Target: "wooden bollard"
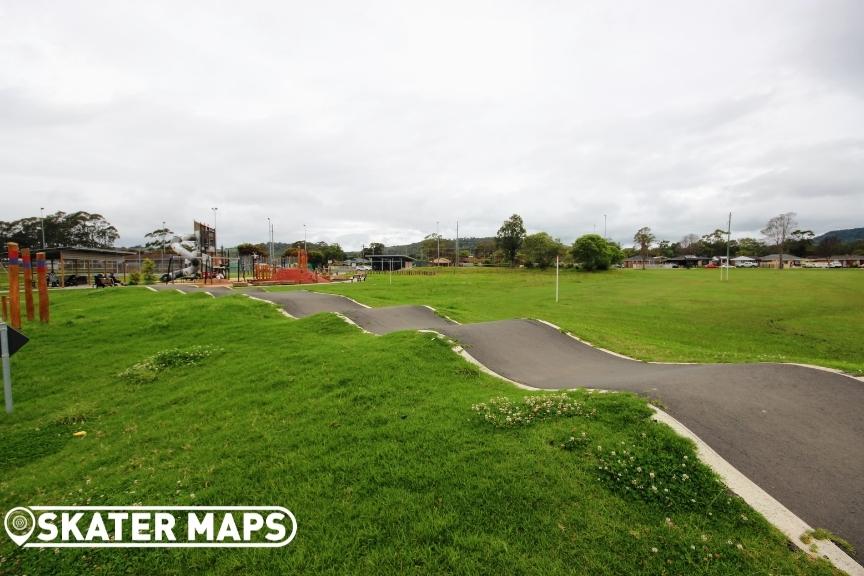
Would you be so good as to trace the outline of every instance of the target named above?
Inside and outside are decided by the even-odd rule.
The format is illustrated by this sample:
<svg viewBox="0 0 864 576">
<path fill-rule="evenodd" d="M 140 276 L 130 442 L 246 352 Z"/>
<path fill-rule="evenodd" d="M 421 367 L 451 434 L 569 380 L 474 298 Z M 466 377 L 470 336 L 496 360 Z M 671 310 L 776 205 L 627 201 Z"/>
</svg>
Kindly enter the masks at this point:
<svg viewBox="0 0 864 576">
<path fill-rule="evenodd" d="M 11 326 L 16 329 L 21 329 L 19 280 L 18 276 L 19 272 L 19 255 L 18 244 L 10 241 L 7 245 L 9 261 L 9 297 L 10 309 L 9 314 Z"/>
<path fill-rule="evenodd" d="M 23 271 L 25 302 L 26 317 L 29 322 L 34 321 L 34 308 L 32 284 L 32 268 L 30 250 L 29 248 L 25 248 L 20 252 L 22 253 Z"/>
<path fill-rule="evenodd" d="M 40 322 L 49 323 L 49 301 L 47 281 L 46 260 L 45 262 L 46 252 L 37 252 L 36 257 L 37 275 L 39 299 L 39 314 Z"/>
</svg>

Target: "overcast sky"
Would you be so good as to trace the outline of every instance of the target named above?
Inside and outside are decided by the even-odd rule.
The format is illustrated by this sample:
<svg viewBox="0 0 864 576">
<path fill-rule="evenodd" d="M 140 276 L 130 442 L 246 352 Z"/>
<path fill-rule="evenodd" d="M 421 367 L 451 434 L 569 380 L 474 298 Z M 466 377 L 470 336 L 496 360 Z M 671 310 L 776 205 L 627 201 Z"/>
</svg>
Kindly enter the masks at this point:
<svg viewBox="0 0 864 576">
<path fill-rule="evenodd" d="M 817 232 L 864 225 L 864 2 L 859 0 L 627 1 L 307 1 L 165 2 L 0 0 L 0 220 L 78 209 L 101 213 L 122 232 L 119 244 L 132 245 L 164 221 L 175 231 L 190 232 L 193 218 L 212 222 L 215 206 L 221 242 L 264 241 L 270 216 L 279 241 L 302 239 L 304 222 L 311 240 L 339 241 L 348 250 L 375 241 L 391 244 L 415 241 L 434 231 L 453 236 L 458 218 L 461 236 L 493 235 L 502 221 L 515 212 L 523 216 L 529 232 L 545 230 L 567 242 L 608 222 L 608 235 L 629 245 L 636 228 L 649 225 L 658 237 L 676 241 L 689 232 L 703 234 L 721 226 L 732 209 L 734 235 L 757 235 L 770 216 L 795 211 L 801 226 Z"/>
</svg>

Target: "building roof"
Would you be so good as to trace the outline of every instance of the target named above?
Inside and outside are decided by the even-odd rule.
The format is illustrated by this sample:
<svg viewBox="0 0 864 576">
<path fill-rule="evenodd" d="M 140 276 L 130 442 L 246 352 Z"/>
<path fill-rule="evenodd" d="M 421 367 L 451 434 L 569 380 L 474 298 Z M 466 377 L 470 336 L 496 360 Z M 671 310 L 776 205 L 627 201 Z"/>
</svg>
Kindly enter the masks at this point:
<svg viewBox="0 0 864 576">
<path fill-rule="evenodd" d="M 370 255 L 369 258 L 374 259 L 386 260 L 391 259 L 409 260 L 413 261 L 415 259 L 407 255 L 385 254 L 379 255 Z"/>
<path fill-rule="evenodd" d="M 625 259 L 625 261 L 641 262 L 643 259 L 642 255 L 635 255 Z M 665 258 L 661 256 L 649 256 L 644 258 L 645 262 L 646 261 L 659 260 L 664 260 Z"/>
<path fill-rule="evenodd" d="M 113 249 L 114 248 L 98 248 L 74 246 L 59 246 L 45 249 L 47 259 L 54 259 L 58 258 L 61 252 L 73 252 L 86 253 L 95 256 L 109 256 L 120 257 L 138 254 L 133 251 Z"/>
<path fill-rule="evenodd" d="M 757 259 L 747 256 L 743 255 L 732 258 L 731 257 L 731 261 L 741 262 L 746 261 L 754 261 Z"/>
<path fill-rule="evenodd" d="M 674 262 L 699 261 L 707 261 L 712 259 L 706 256 L 687 255 L 675 256 L 677 257 L 668 258 L 667 261 Z"/>
<path fill-rule="evenodd" d="M 765 261 L 776 261 L 780 259 L 780 254 L 770 254 L 770 255 L 759 257 L 758 260 Z M 783 261 L 790 260 L 800 260 L 803 258 L 789 254 L 783 254 Z"/>
</svg>

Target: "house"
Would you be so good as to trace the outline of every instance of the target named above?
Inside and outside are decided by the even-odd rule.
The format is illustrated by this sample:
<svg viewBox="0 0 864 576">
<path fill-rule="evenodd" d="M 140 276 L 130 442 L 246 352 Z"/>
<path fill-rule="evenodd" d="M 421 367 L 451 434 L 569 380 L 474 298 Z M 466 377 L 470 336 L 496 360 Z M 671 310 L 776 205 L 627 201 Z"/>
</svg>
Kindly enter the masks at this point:
<svg viewBox="0 0 864 576">
<path fill-rule="evenodd" d="M 441 257 L 434 259 L 431 261 L 432 265 L 437 266 L 450 266 L 451 264 L 451 260 L 447 258 Z"/>
<path fill-rule="evenodd" d="M 622 264 L 626 268 L 643 269 L 643 257 L 640 255 L 635 255 L 623 260 Z M 663 266 L 665 258 L 660 256 L 650 256 L 644 259 L 644 268 L 659 268 Z"/>
<path fill-rule="evenodd" d="M 666 259 L 666 264 L 675 267 L 682 268 L 680 267 L 686 268 L 703 267 L 710 263 L 712 259 L 706 256 L 688 255 L 682 255 Z"/>
<path fill-rule="evenodd" d="M 370 263 L 372 271 L 396 271 L 413 267 L 414 259 L 406 255 L 388 255 L 373 255 L 369 256 Z"/>
<path fill-rule="evenodd" d="M 854 268 L 860 268 L 864 267 L 864 255 L 859 255 L 848 254 L 844 255 L 834 255 L 822 257 L 812 257 L 803 262 L 803 267 L 809 267 L 826 268 L 831 267 Z"/>
<path fill-rule="evenodd" d="M 780 254 L 771 254 L 766 256 L 760 257 L 758 259 L 760 267 L 767 268 L 779 268 L 779 264 L 781 256 Z M 783 264 L 785 268 L 786 266 L 793 267 L 800 267 L 802 264 L 802 260 L 800 257 L 789 254 L 782 254 Z"/>
</svg>

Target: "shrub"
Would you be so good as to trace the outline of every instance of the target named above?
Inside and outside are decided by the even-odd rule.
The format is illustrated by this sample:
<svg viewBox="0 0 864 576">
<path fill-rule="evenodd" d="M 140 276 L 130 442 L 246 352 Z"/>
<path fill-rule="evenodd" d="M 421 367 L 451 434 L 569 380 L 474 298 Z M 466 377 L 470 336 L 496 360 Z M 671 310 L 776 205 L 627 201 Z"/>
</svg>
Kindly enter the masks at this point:
<svg viewBox="0 0 864 576">
<path fill-rule="evenodd" d="M 137 285 L 141 283 L 141 276 L 140 272 L 133 272 L 129 274 L 128 286 L 129 285 Z"/>
<path fill-rule="evenodd" d="M 174 348 L 161 351 L 130 367 L 118 374 L 118 377 L 134 383 L 145 383 L 154 381 L 160 372 L 172 368 L 178 368 L 197 364 L 214 353 L 221 352 L 221 349 L 205 346 L 194 346 L 185 350 Z"/>
</svg>

